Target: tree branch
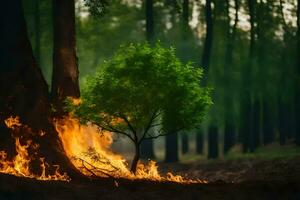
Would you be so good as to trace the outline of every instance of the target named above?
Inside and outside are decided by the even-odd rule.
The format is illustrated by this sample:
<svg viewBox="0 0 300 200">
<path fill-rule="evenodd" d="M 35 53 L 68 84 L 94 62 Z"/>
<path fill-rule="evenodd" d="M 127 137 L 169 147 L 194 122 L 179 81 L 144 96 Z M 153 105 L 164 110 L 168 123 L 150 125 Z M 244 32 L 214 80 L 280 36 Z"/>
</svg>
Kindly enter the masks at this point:
<svg viewBox="0 0 300 200">
<path fill-rule="evenodd" d="M 139 144 L 143 141 L 146 136 L 147 133 L 151 127 L 152 123 L 160 114 L 160 112 L 157 112 L 160 110 L 155 110 L 152 115 L 148 123 L 148 125 L 147 125 L 145 130 L 144 131 L 143 135 L 139 141 L 138 140 L 138 144 Z"/>
</svg>

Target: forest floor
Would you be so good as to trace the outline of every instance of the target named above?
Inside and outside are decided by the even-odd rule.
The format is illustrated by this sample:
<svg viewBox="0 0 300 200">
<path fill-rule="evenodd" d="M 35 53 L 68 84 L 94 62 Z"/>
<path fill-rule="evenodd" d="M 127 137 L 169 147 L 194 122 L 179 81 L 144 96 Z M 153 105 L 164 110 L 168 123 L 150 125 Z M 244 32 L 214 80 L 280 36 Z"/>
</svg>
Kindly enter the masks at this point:
<svg viewBox="0 0 300 200">
<path fill-rule="evenodd" d="M 182 164 L 166 164 L 160 163 L 161 172 L 171 171 L 193 178 L 198 178 L 208 180 L 209 184 L 195 184 L 185 185 L 173 183 L 166 183 L 147 181 L 115 180 L 110 179 L 92 180 L 88 179 L 84 180 L 74 180 L 68 183 L 56 181 L 39 181 L 7 175 L 0 175 L 0 199 L 10 200 L 11 199 L 35 199 L 40 200 L 47 199 L 57 199 L 61 200 L 70 199 L 86 200 L 93 199 L 126 199 L 135 200 L 149 199 L 153 200 L 160 199 L 202 199 L 206 200 L 215 199 L 239 199 L 252 199 L 292 199 L 296 200 L 300 199 L 300 156 L 286 159 L 271 159 L 267 160 L 253 159 L 208 162 L 204 163 Z"/>
</svg>

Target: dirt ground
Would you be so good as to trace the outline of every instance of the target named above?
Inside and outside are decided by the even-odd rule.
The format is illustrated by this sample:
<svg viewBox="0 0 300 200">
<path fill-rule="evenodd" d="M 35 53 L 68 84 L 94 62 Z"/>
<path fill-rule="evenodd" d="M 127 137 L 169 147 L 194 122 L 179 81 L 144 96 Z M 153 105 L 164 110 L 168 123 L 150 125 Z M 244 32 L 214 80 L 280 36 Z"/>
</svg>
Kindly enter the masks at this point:
<svg viewBox="0 0 300 200">
<path fill-rule="evenodd" d="M 287 199 L 296 200 L 300 199 L 300 156 L 292 159 L 286 160 L 281 159 L 265 161 L 259 160 L 216 161 L 211 163 L 177 164 L 160 164 L 162 173 L 171 169 L 180 174 L 193 178 L 207 179 L 209 184 L 195 184 L 185 185 L 173 183 L 163 183 L 147 181 L 114 180 L 110 179 L 92 180 L 88 179 L 80 180 L 74 180 L 69 183 L 53 181 L 49 182 L 15 177 L 8 175 L 0 175 L 0 199 L 10 200 L 11 199 L 34 199 L 38 200 L 49 199 L 55 199 L 59 200 L 72 199 L 84 200 L 95 199 L 121 199 L 140 200 L 147 199 L 151 200 L 162 199 L 182 199 L 186 200 L 193 199 L 202 199 L 206 200 L 215 199 L 227 199 L 234 200 L 247 199 L 251 200 L 262 199 Z"/>
</svg>

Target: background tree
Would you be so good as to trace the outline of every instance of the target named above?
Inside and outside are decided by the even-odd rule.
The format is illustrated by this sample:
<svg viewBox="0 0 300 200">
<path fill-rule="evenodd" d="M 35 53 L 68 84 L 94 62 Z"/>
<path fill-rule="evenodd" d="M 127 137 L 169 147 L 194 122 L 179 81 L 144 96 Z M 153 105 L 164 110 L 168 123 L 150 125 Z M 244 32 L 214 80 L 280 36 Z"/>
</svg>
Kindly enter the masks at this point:
<svg viewBox="0 0 300 200">
<path fill-rule="evenodd" d="M 52 102 L 54 105 L 57 114 L 60 115 L 63 113 L 63 102 L 66 97 L 73 97 L 78 98 L 80 95 L 78 77 L 78 65 L 76 53 L 76 47 L 75 24 L 75 4 L 74 0 L 65 0 L 67 1 L 54 0 L 52 6 L 53 4 L 53 29 L 54 33 L 53 44 L 53 66 L 52 83 L 51 92 Z"/>
<path fill-rule="evenodd" d="M 8 1 L 1 4 L 6 8 L 1 12 L 0 17 L 2 29 L 0 33 L 2 41 L 0 51 L 0 65 L 1 69 L 0 80 L 0 111 L 1 149 L 7 150 L 9 157 L 14 156 L 15 152 L 13 133 L 4 125 L 4 120 L 11 116 L 19 116 L 21 123 L 28 126 L 32 129 L 31 135 L 24 131 L 20 133 L 20 143 L 25 144 L 29 139 L 41 146 L 36 154 L 32 155 L 36 160 L 44 156 L 49 164 L 59 164 L 62 170 L 72 176 L 80 174 L 74 168 L 64 153 L 56 132 L 49 120 L 50 115 L 49 111 L 50 105 L 48 99 L 48 88 L 40 69 L 37 65 L 33 56 L 33 51 L 27 33 L 27 29 L 23 13 L 23 9 L 21 0 Z M 43 130 L 46 134 L 42 137 L 39 132 Z M 29 151 L 34 150 L 29 148 Z M 34 163 L 29 163 L 33 165 Z"/>
<path fill-rule="evenodd" d="M 153 0 L 146 0 L 145 3 L 145 9 L 146 27 L 146 39 L 150 44 L 154 42 L 154 19 L 153 4 Z M 155 158 L 153 140 L 144 140 L 141 146 L 141 153 L 142 157 L 147 159 L 151 158 Z"/>
<path fill-rule="evenodd" d="M 237 31 L 237 27 L 239 19 L 239 9 L 240 5 L 238 0 L 234 0 L 234 19 L 231 18 L 231 7 L 230 0 L 226 0 L 227 23 L 227 43 L 225 51 L 225 57 L 226 69 L 224 69 L 224 83 L 225 87 L 224 94 L 224 146 L 224 153 L 227 153 L 230 149 L 236 142 L 235 133 L 235 125 L 232 119 L 234 115 L 232 111 L 234 110 L 232 94 L 229 93 L 228 90 L 232 90 L 232 82 L 230 79 L 233 73 L 232 67 L 233 63 L 233 54 L 236 37 Z M 232 20 L 234 21 L 233 26 L 231 26 Z"/>
</svg>

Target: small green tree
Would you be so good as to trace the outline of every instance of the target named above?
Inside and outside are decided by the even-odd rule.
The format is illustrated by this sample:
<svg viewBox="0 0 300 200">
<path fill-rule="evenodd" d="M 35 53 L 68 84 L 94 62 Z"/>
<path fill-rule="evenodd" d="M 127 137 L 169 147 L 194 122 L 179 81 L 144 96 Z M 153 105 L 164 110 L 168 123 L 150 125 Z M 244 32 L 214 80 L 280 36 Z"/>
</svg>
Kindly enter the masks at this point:
<svg viewBox="0 0 300 200">
<path fill-rule="evenodd" d="M 84 123 L 90 122 L 105 130 L 128 137 L 133 143 L 135 147 L 135 155 L 132 162 L 131 171 L 135 174 L 140 155 L 140 145 L 143 140 L 152 139 L 165 135 L 177 132 L 184 129 L 190 129 L 199 125 L 203 118 L 204 114 L 211 102 L 211 100 L 207 89 L 200 87 L 199 83 L 202 76 L 202 70 L 199 68 L 195 68 L 190 64 L 183 64 L 176 58 L 174 50 L 163 48 L 158 44 L 152 48 L 147 44 L 132 44 L 130 45 L 121 47 L 111 60 L 103 64 L 94 75 L 87 78 L 86 85 L 82 92 L 82 102 L 78 105 L 68 104 L 71 109 L 72 113 Z M 148 131 L 153 128 L 156 131 Z"/>
</svg>

